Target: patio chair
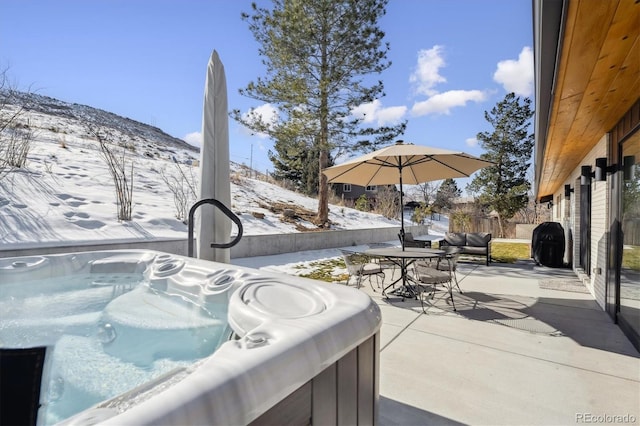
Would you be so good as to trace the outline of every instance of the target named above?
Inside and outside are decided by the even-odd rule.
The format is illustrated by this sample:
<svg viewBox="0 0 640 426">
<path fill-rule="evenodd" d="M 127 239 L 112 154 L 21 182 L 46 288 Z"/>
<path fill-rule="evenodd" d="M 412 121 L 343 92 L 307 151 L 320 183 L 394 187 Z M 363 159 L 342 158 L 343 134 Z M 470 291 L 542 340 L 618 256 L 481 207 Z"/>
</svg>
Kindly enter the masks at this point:
<svg viewBox="0 0 640 426">
<path fill-rule="evenodd" d="M 433 300 L 438 285 L 443 285 L 445 286 L 454 311 L 456 311 L 455 303 L 453 297 L 453 286 L 457 261 L 457 253 L 451 253 L 442 258 L 436 258 L 429 260 L 421 260 L 414 263 L 414 270 L 416 279 L 420 284 L 416 285 L 422 308 L 424 313 L 424 294 L 429 290 L 428 294 Z M 462 292 L 458 284 L 456 276 L 455 284 L 461 294 Z"/>
<path fill-rule="evenodd" d="M 456 286 L 459 292 L 463 293 L 459 286 L 456 273 L 457 269 L 458 260 L 460 255 L 461 249 L 457 247 L 450 246 L 446 246 L 441 249 L 446 252 L 446 257 L 438 259 L 437 266 L 436 266 L 439 271 L 451 272 L 453 278 Z"/>
<path fill-rule="evenodd" d="M 345 250 L 340 250 L 342 256 L 344 260 L 349 276 L 346 283 L 347 286 L 353 275 L 357 277 L 356 289 L 361 287 L 363 278 L 367 278 L 371 288 L 375 293 L 371 280 L 372 275 L 376 277 L 378 287 L 380 287 L 380 277 L 384 280 L 385 275 L 381 265 L 372 262 L 370 257 L 362 253 Z"/>
<path fill-rule="evenodd" d="M 372 257 L 372 260 L 380 265 L 384 269 L 391 269 L 391 280 L 393 281 L 398 264 L 392 260 L 384 257 Z M 394 247 L 394 245 L 389 243 L 371 243 L 367 245 L 372 248 L 381 248 Z"/>
<path fill-rule="evenodd" d="M 404 235 L 404 247 L 408 247 L 425 248 L 426 245 L 424 241 L 420 241 L 414 240 L 413 236 L 411 232 L 406 232 Z M 402 238 L 401 234 L 398 234 L 399 238 L 402 244 Z"/>
</svg>

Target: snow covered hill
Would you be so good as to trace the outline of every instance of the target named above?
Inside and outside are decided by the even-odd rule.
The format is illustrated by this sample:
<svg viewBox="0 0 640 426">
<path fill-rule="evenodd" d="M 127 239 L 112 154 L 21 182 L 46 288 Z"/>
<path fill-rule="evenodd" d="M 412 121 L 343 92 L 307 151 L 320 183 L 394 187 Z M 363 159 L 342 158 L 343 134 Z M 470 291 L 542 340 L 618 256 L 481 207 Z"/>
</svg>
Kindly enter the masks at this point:
<svg viewBox="0 0 640 426">
<path fill-rule="evenodd" d="M 67 103 L 37 95 L 29 95 L 24 100 L 28 106 L 19 118 L 21 126 L 26 126 L 33 131 L 34 139 L 31 144 L 26 167 L 15 170 L 0 180 L 0 244 L 5 248 L 15 248 L 45 243 L 95 241 L 129 239 L 152 240 L 156 238 L 186 238 L 187 227 L 177 213 L 175 198 L 167 183 L 185 176 L 187 182 L 197 187 L 199 152 L 196 148 L 166 134 L 157 128 L 87 106 Z M 306 232 L 316 228 L 308 219 L 317 210 L 317 201 L 264 181 L 248 178 L 244 167 L 232 163 L 231 210 L 240 216 L 246 235 L 273 233 Z M 108 168 L 100 154 L 98 143 L 87 129 L 88 125 L 108 130 L 122 145 L 127 164 L 133 164 L 133 212 L 131 221 L 118 221 L 114 184 Z M 398 221 L 332 204 L 329 218 L 334 229 L 357 229 L 399 225 Z M 16 108 L 11 105 L 0 108 L 0 115 L 12 113 Z M 282 212 L 285 208 L 295 212 L 294 218 L 285 218 Z"/>
</svg>

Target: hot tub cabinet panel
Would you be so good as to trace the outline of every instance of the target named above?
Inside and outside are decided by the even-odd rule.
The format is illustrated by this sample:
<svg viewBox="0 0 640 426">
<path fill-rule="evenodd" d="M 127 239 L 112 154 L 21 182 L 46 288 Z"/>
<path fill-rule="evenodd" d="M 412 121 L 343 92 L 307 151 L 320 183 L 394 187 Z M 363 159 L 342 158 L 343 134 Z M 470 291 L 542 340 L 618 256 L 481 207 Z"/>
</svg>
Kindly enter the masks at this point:
<svg viewBox="0 0 640 426">
<path fill-rule="evenodd" d="M 211 425 L 276 424 L 376 424 L 378 403 L 379 335 L 381 316 L 378 306 L 363 292 L 340 285 L 321 283 L 311 280 L 146 250 L 117 250 L 7 259 L 0 260 L 0 284 L 50 278 L 67 274 L 121 272 L 142 274 L 150 291 L 169 292 L 197 305 L 203 304 L 226 317 L 236 337 L 225 342 L 212 354 L 186 367 L 176 369 L 64 420 L 59 424 L 152 425 L 206 424 Z M 118 328 L 135 327 L 135 319 L 127 316 L 131 309 L 120 309 L 136 297 L 135 291 L 105 310 Z M 110 342 L 113 357 L 124 350 Z M 181 339 L 175 344 L 188 345 L 188 339 Z M 164 354 L 172 348 L 158 346 Z M 121 297 L 120 290 L 114 289 L 114 297 Z M 141 361 L 131 353 L 127 355 L 137 362 Z M 153 324 L 149 323 L 145 327 L 153 330 Z"/>
<path fill-rule="evenodd" d="M 310 381 L 306 383 L 251 423 L 252 426 L 287 425 L 327 425 L 338 424 L 361 425 L 378 425 L 378 373 L 379 333 L 377 333 L 335 363 L 328 367 Z"/>
</svg>

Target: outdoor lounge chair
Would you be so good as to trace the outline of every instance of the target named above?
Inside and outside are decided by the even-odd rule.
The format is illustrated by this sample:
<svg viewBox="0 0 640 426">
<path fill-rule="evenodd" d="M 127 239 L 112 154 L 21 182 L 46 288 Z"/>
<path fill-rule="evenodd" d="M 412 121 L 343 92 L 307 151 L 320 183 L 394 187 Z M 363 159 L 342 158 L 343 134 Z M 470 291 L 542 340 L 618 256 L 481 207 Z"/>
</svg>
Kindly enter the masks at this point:
<svg viewBox="0 0 640 426">
<path fill-rule="evenodd" d="M 362 253 L 345 250 L 340 250 L 346 266 L 349 276 L 346 283 L 348 285 L 352 277 L 356 275 L 357 279 L 356 288 L 360 288 L 362 284 L 362 278 L 368 278 L 371 289 L 375 292 L 376 291 L 373 287 L 371 280 L 371 276 L 376 276 L 377 284 L 380 288 L 380 277 L 384 280 L 385 275 L 381 265 L 373 262 L 370 257 Z"/>
</svg>

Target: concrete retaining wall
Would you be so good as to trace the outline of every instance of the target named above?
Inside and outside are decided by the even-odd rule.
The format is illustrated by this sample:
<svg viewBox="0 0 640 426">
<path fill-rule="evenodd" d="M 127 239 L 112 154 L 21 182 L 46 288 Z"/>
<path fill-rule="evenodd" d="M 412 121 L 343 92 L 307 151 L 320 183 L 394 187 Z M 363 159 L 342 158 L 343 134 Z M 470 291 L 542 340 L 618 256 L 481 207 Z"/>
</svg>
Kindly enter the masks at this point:
<svg viewBox="0 0 640 426">
<path fill-rule="evenodd" d="M 350 230 L 324 231 L 301 233 L 257 235 L 243 236 L 240 242 L 231 249 L 231 258 L 251 257 L 321 249 L 344 247 L 366 244 L 371 242 L 398 241 L 399 227 Z M 165 239 L 149 241 L 130 240 L 96 244 L 95 242 L 52 245 L 48 244 L 17 249 L 0 249 L 0 258 L 87 251 L 126 249 L 148 249 L 186 256 L 188 247 L 186 239 Z M 411 232 L 416 236 L 428 233 L 428 226 L 407 226 L 406 231 Z"/>
</svg>

